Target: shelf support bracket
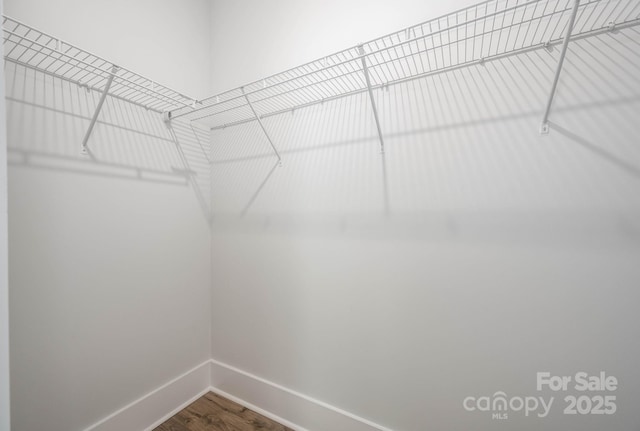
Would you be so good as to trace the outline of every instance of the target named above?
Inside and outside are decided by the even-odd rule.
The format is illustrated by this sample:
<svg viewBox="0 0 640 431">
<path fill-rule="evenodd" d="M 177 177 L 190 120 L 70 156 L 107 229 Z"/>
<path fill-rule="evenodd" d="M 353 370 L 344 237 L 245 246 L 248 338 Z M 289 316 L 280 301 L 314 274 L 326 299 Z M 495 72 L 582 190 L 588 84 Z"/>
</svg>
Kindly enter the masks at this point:
<svg viewBox="0 0 640 431">
<path fill-rule="evenodd" d="M 574 2 L 564 38 L 563 43 L 554 78 L 548 99 L 540 128 L 540 134 L 549 134 L 549 117 L 554 97 L 556 91 L 563 65 L 569 43 L 576 18 L 578 9 L 580 4 L 580 0 L 574 0 Z"/>
<path fill-rule="evenodd" d="M 360 56 L 362 64 L 362 69 L 364 74 L 368 92 L 380 143 L 383 182 L 383 191 L 384 211 L 385 215 L 389 215 L 389 199 L 387 175 L 384 142 L 379 119 L 372 88 L 364 47 L 361 44 L 358 48 L 358 53 Z"/>
<path fill-rule="evenodd" d="M 268 133 L 260 117 L 255 110 L 248 96 L 245 92 L 244 87 L 241 88 L 242 93 L 249 107 L 258 123 L 270 145 L 272 148 L 278 159 L 278 162 L 281 163 L 281 157 L 273 142 Z"/>
<path fill-rule="evenodd" d="M 370 101 L 372 108 L 375 122 L 380 143 L 381 153 L 384 154 L 384 142 L 378 115 L 378 113 L 374 98 L 368 69 L 364 48 L 361 44 L 358 48 L 358 52 L 360 56 L 362 64 L 362 69 L 364 74 L 368 92 Z"/>
<path fill-rule="evenodd" d="M 97 120 L 103 105 L 105 101 L 109 91 L 114 78 L 119 68 L 113 64 L 111 72 L 103 91 L 95 111 L 88 129 L 83 139 L 82 146 L 82 153 L 86 154 L 88 150 L 87 144 Z"/>
</svg>

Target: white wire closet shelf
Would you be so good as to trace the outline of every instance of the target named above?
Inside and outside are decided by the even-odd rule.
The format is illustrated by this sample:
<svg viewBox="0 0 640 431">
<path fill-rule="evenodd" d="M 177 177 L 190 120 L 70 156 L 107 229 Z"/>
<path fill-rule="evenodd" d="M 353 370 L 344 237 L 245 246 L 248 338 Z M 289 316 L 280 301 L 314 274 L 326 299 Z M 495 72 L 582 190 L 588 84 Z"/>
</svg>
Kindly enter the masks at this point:
<svg viewBox="0 0 640 431">
<path fill-rule="evenodd" d="M 205 99 L 199 100 L 197 105 L 184 106 L 170 112 L 172 118 L 184 117 L 192 121 L 203 120 L 212 130 L 253 121 L 261 122 L 263 118 L 330 100 L 369 91 L 423 77 L 538 49 L 551 49 L 564 43 L 565 35 L 574 40 L 616 31 L 640 24 L 640 0 L 490 0 L 382 37 Z M 375 116 L 375 105 L 372 101 Z"/>
<path fill-rule="evenodd" d="M 266 117 L 350 95 L 368 92 L 383 153 L 384 147 L 373 91 L 395 84 L 539 49 L 551 50 L 561 45 L 561 54 L 541 128 L 542 133 L 548 132 L 547 120 L 566 49 L 570 41 L 622 30 L 640 24 L 640 0 L 490 0 L 370 41 L 214 96 L 201 100 L 194 99 L 9 17 L 3 16 L 4 50 L 5 60 L 67 81 L 103 93 L 82 144 L 84 151 L 106 96 L 114 97 L 165 115 L 165 120 L 182 118 L 186 120 L 204 122 L 211 130 L 254 121 L 258 122 L 278 158 L 279 154 L 261 120 Z"/>
<path fill-rule="evenodd" d="M 149 110 L 160 113 L 195 104 L 194 99 L 108 61 L 84 50 L 9 17 L 3 15 L 4 51 L 5 60 L 76 84 L 87 89 L 106 93 L 110 96 L 141 106 Z"/>
</svg>

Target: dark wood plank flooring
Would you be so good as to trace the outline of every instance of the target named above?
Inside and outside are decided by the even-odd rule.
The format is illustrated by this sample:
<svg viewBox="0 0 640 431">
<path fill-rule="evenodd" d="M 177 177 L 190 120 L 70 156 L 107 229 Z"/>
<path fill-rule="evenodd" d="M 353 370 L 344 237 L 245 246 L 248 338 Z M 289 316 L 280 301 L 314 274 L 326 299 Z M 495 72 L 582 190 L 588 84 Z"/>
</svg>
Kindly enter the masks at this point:
<svg viewBox="0 0 640 431">
<path fill-rule="evenodd" d="M 240 405 L 216 394 L 209 392 L 159 426 L 153 431 L 253 431 L 257 430 L 264 431 L 293 431 L 293 430 Z"/>
</svg>

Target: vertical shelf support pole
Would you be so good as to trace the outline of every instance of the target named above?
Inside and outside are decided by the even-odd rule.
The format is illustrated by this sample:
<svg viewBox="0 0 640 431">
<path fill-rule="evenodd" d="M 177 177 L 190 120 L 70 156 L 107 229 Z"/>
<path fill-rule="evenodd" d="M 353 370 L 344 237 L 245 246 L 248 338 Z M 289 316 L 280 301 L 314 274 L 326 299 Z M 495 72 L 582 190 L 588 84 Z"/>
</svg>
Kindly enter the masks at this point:
<svg viewBox="0 0 640 431">
<path fill-rule="evenodd" d="M 580 2 L 580 0 L 574 0 L 573 7 L 564 38 L 563 43 L 554 78 L 544 114 L 540 128 L 540 134 L 549 134 L 549 117 L 554 97 L 559 80 L 567 50 L 576 18 Z"/>
<path fill-rule="evenodd" d="M 261 119 L 255 110 L 248 96 L 245 92 L 244 87 L 241 87 L 241 90 L 244 97 L 255 118 L 256 119 L 269 143 L 277 157 L 279 162 L 281 163 L 281 157 L 269 135 Z"/>
<path fill-rule="evenodd" d="M 381 148 L 381 153 L 385 154 L 384 153 L 384 142 L 381 130 L 377 109 L 374 98 L 368 69 L 364 48 L 361 44 L 358 48 L 358 52 L 361 58 L 363 72 L 364 74 L 369 96 L 370 101 L 372 108 Z"/>
<path fill-rule="evenodd" d="M 97 120 L 107 95 L 109 91 L 114 78 L 119 68 L 113 64 L 111 72 L 94 113 L 91 122 L 82 142 L 82 152 L 86 153 L 88 149 L 87 144 Z"/>
</svg>

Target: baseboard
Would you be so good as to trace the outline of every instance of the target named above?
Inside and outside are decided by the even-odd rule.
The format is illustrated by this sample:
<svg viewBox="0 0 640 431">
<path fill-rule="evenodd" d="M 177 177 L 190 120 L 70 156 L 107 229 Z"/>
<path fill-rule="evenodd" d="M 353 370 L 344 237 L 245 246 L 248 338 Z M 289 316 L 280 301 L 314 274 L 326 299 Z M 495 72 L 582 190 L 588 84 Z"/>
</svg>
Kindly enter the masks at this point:
<svg viewBox="0 0 640 431">
<path fill-rule="evenodd" d="M 138 431 L 142 430 L 149 431 L 156 427 L 195 400 L 206 393 L 210 391 L 211 370 L 210 359 L 175 378 L 108 416 L 86 429 L 84 431 Z"/>
<path fill-rule="evenodd" d="M 203 395 L 209 392 L 214 392 L 259 413 L 296 431 L 340 430 L 359 431 L 392 431 L 391 429 L 327 403 L 316 399 L 219 361 L 210 359 L 175 378 L 101 420 L 83 431 L 150 431 Z"/>
<path fill-rule="evenodd" d="M 217 393 L 287 426 L 297 431 L 347 430 L 352 431 L 391 431 L 391 429 L 327 403 L 316 399 L 219 361 L 211 359 L 211 391 Z"/>
<path fill-rule="evenodd" d="M 210 391 L 223 397 L 229 400 L 233 401 L 270 419 L 291 429 L 295 431 L 311 431 L 291 422 L 290 421 L 262 408 L 235 396 L 229 393 L 214 387 L 210 387 Z"/>
</svg>

